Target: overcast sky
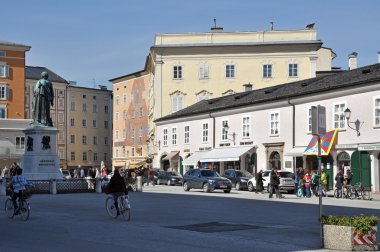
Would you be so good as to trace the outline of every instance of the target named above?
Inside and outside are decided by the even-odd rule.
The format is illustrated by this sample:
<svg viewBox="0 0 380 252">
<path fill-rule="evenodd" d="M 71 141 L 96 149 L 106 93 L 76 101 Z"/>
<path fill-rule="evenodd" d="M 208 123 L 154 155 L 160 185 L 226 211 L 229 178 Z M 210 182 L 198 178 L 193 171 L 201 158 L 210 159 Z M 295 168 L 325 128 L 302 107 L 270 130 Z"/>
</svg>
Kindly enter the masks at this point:
<svg viewBox="0 0 380 252">
<path fill-rule="evenodd" d="M 348 54 L 354 51 L 358 53 L 358 65 L 362 66 L 377 63 L 377 53 L 380 49 L 380 24 L 379 19 L 380 1 L 362 0 L 320 0 L 316 1 L 294 0 L 233 0 L 134 0 L 6 0 L 0 2 L 0 24 L 0 40 L 29 45 L 31 49 L 27 54 L 26 65 L 47 67 L 67 80 L 77 81 L 77 85 L 92 87 L 99 85 L 112 85 L 107 80 L 137 71 L 142 70 L 156 33 L 174 33 L 207 32 L 213 24 L 213 19 L 217 18 L 217 25 L 229 32 L 240 31 L 260 31 L 269 29 L 270 22 L 274 22 L 274 29 L 283 30 L 303 29 L 308 23 L 316 23 L 317 37 L 323 42 L 323 46 L 331 48 L 338 55 L 332 65 L 348 69 Z"/>
</svg>

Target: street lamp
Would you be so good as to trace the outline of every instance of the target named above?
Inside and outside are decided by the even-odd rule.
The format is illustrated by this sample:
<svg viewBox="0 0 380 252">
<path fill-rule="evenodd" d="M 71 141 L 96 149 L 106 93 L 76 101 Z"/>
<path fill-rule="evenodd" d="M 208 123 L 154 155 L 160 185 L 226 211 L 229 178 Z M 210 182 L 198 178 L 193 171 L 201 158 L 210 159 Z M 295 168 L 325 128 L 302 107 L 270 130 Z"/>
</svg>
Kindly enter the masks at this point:
<svg viewBox="0 0 380 252">
<path fill-rule="evenodd" d="M 230 139 L 227 137 L 228 140 L 233 141 L 234 145 L 236 145 L 235 141 L 236 137 L 236 133 L 234 132 L 230 134 L 229 132 L 228 134 L 229 128 L 229 126 L 227 120 L 225 123 L 224 121 L 223 128 L 225 134 L 226 132 L 227 136 L 232 136 L 232 139 Z"/>
<path fill-rule="evenodd" d="M 352 129 L 356 131 L 357 132 L 357 136 L 360 136 L 360 131 L 359 131 L 364 122 L 359 121 L 358 119 L 354 122 L 350 122 L 349 120 L 351 116 L 351 112 L 349 108 L 347 108 L 344 112 L 346 120 L 347 120 L 347 126 Z M 350 123 L 354 123 L 355 127 L 356 128 L 351 127 L 350 124 Z"/>
</svg>

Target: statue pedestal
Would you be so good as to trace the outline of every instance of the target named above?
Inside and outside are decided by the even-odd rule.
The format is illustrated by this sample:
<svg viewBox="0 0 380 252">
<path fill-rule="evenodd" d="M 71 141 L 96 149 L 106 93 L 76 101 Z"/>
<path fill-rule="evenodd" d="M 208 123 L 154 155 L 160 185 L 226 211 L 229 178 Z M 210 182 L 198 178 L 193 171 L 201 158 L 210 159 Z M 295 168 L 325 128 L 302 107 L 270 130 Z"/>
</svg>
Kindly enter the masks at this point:
<svg viewBox="0 0 380 252">
<path fill-rule="evenodd" d="M 25 152 L 21 159 L 21 168 L 23 168 L 23 174 L 27 180 L 42 180 L 59 179 L 63 179 L 63 176 L 59 168 L 60 160 L 57 154 L 57 146 L 56 142 L 58 130 L 56 128 L 36 125 L 34 125 L 24 130 L 26 143 Z"/>
</svg>

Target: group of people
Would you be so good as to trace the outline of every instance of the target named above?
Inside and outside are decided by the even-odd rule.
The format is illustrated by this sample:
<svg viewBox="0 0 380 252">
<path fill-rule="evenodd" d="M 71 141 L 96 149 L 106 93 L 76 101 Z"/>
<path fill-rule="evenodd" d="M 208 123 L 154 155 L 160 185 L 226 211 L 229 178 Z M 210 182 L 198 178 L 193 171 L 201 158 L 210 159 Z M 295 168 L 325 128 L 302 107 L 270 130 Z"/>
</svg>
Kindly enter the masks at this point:
<svg viewBox="0 0 380 252">
<path fill-rule="evenodd" d="M 338 194 L 338 198 L 342 198 L 343 196 L 343 188 L 351 186 L 352 176 L 353 175 L 349 168 L 346 170 L 346 174 L 344 174 L 343 169 L 339 169 L 339 171 L 335 177 L 335 181 L 336 181 L 335 187 L 337 188 Z"/>
<path fill-rule="evenodd" d="M 305 169 L 301 167 L 296 170 L 296 172 L 294 175 L 294 181 L 296 190 L 296 194 L 297 194 L 299 189 L 302 189 L 302 195 L 309 198 L 313 195 L 318 196 L 318 189 L 319 177 L 321 180 L 321 187 L 319 191 L 321 191 L 323 196 L 323 192 L 327 191 L 327 186 L 328 180 L 326 172 L 323 167 L 321 170 L 321 174 L 318 173 L 314 171 L 309 172 L 311 171 L 309 169 Z"/>
<path fill-rule="evenodd" d="M 276 168 L 272 168 L 270 175 L 270 180 L 268 185 L 269 187 L 269 198 L 272 198 L 274 193 L 276 194 L 276 198 L 277 198 L 281 199 L 285 197 L 280 193 L 279 187 L 280 183 L 280 178 Z M 263 170 L 260 170 L 256 175 L 255 180 L 256 178 L 256 192 L 254 193 L 263 193 L 264 189 L 263 182 Z"/>
</svg>

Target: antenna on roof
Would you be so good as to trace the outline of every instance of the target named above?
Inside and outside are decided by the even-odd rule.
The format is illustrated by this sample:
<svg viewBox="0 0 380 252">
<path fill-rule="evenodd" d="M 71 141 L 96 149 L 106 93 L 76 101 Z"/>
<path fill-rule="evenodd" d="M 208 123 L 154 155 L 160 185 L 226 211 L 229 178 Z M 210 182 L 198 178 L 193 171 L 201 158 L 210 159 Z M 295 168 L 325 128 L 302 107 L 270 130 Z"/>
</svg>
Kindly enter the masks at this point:
<svg viewBox="0 0 380 252">
<path fill-rule="evenodd" d="M 213 19 L 214 23 L 214 28 L 217 28 L 216 19 L 215 18 Z"/>
<path fill-rule="evenodd" d="M 305 28 L 310 29 L 314 29 L 315 23 L 312 23 L 305 26 L 307 27 Z"/>
<path fill-rule="evenodd" d="M 214 23 L 214 27 L 211 27 L 211 31 L 214 32 L 222 32 L 223 31 L 223 27 L 217 27 L 216 20 L 215 18 L 213 19 Z"/>
</svg>

